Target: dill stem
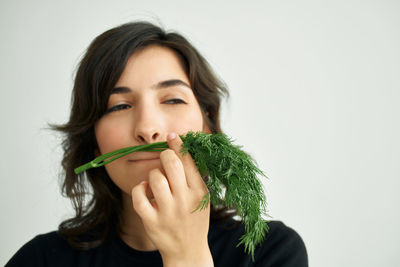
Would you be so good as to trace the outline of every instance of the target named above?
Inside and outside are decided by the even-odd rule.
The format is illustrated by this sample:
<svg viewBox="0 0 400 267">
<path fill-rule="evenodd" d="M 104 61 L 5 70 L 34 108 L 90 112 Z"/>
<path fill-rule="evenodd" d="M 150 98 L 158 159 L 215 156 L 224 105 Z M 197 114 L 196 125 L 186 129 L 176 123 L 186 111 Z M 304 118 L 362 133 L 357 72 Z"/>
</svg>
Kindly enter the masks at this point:
<svg viewBox="0 0 400 267">
<path fill-rule="evenodd" d="M 99 167 L 107 164 L 117 159 L 127 155 L 133 152 L 142 151 L 151 152 L 162 151 L 168 148 L 167 142 L 159 142 L 143 145 L 127 147 L 107 153 L 97 157 L 93 160 L 89 162 L 74 169 L 75 174 L 78 174 L 87 170 L 91 168 Z"/>
</svg>

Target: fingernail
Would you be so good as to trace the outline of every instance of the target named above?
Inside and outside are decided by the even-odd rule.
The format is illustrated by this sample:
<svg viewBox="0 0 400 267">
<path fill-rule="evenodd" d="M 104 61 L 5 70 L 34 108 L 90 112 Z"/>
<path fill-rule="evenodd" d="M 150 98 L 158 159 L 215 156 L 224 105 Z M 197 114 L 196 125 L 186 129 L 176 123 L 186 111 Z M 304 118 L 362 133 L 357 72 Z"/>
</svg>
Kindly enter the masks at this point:
<svg viewBox="0 0 400 267">
<path fill-rule="evenodd" d="M 169 133 L 167 138 L 169 142 L 171 140 L 172 140 L 176 138 L 176 133 L 172 132 L 173 133 Z"/>
</svg>

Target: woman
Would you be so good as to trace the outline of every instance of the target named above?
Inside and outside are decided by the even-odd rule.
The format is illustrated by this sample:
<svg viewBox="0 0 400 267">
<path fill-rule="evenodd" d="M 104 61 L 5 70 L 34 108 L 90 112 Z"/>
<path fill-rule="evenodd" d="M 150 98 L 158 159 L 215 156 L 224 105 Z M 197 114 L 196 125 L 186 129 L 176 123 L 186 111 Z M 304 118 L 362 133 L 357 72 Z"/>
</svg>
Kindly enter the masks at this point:
<svg viewBox="0 0 400 267">
<path fill-rule="evenodd" d="M 243 246 L 235 247 L 244 232 L 244 226 L 231 218 L 236 214 L 224 207 L 210 207 L 200 211 L 192 212 L 207 192 L 207 188 L 190 155 L 182 156 L 179 151 L 182 142 L 179 136 L 189 131 L 201 131 L 211 133 L 221 132 L 219 120 L 220 97 L 228 93 L 223 84 L 216 78 L 206 61 L 186 39 L 175 33 L 167 33 L 158 27 L 144 22 L 123 24 L 100 35 L 91 44 L 81 62 L 75 78 L 70 119 L 65 125 L 53 127 L 65 134 L 63 166 L 65 173 L 63 192 L 72 200 L 76 213 L 74 217 L 61 223 L 57 232 L 37 236 L 20 249 L 6 266 L 307 266 L 307 254 L 303 243 L 297 233 L 280 222 L 269 222 L 270 229 L 263 244 L 256 248 L 254 261 L 244 250 Z M 121 148 L 166 140 L 170 148 L 162 152 L 138 152 L 119 159 L 101 168 L 91 169 L 84 174 L 75 175 L 73 170 L 97 156 Z"/>
</svg>

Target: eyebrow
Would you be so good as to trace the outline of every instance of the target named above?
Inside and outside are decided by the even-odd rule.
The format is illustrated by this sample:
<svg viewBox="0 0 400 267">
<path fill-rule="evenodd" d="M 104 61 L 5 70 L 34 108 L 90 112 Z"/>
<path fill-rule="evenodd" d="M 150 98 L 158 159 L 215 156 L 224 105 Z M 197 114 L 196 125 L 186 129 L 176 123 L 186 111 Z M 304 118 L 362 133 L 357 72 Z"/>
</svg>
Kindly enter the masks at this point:
<svg viewBox="0 0 400 267">
<path fill-rule="evenodd" d="M 174 86 L 183 86 L 188 88 L 191 89 L 191 87 L 185 82 L 181 80 L 177 79 L 170 79 L 172 80 L 168 80 L 162 81 L 156 84 L 151 87 L 153 89 L 162 89 Z M 128 87 L 123 87 L 125 86 L 121 87 L 116 87 L 112 89 L 110 94 L 123 94 L 130 93 L 133 91 Z"/>
</svg>

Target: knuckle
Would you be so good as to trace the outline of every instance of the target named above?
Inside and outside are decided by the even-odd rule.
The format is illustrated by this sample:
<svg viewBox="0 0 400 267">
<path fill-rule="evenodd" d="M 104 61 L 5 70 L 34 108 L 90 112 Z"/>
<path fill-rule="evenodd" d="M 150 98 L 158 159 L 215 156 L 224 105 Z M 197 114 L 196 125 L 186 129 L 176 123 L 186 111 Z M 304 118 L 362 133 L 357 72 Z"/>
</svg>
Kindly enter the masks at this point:
<svg viewBox="0 0 400 267">
<path fill-rule="evenodd" d="M 195 196 L 196 194 L 196 198 L 201 199 L 209 192 L 206 187 L 202 187 L 201 189 L 197 190 L 196 191 Z"/>
<path fill-rule="evenodd" d="M 157 169 L 153 169 L 149 171 L 149 180 L 153 180 L 154 178 L 158 176 L 159 170 Z"/>
<path fill-rule="evenodd" d="M 131 191 L 132 201 L 137 201 L 139 194 L 140 196 L 141 191 L 139 185 L 137 185 L 133 187 Z"/>
<path fill-rule="evenodd" d="M 175 153 L 176 152 L 170 151 L 173 152 L 169 154 L 164 160 L 165 164 L 166 164 L 174 168 L 179 168 L 183 166 L 181 161 Z"/>
<path fill-rule="evenodd" d="M 159 174 L 159 170 L 156 175 L 153 175 L 149 176 L 149 178 L 150 184 L 152 189 L 160 189 L 165 188 L 165 187 L 168 183 L 166 179 L 161 175 L 157 175 Z"/>
<path fill-rule="evenodd" d="M 144 211 L 146 210 L 146 204 L 143 199 L 138 196 L 135 192 L 137 193 L 137 191 L 136 190 L 132 190 L 132 203 L 135 210 L 140 214 Z"/>
<path fill-rule="evenodd" d="M 142 200 L 137 200 L 133 202 L 133 205 L 135 209 L 138 213 L 142 213 L 145 209 L 146 211 L 146 205 L 144 201 Z"/>
<path fill-rule="evenodd" d="M 203 195 L 209 193 L 209 191 L 207 187 L 205 185 L 201 191 Z"/>
<path fill-rule="evenodd" d="M 137 191 L 137 187 L 139 187 L 137 185 L 135 186 L 131 189 L 131 193 L 132 197 L 134 196 L 136 191 Z"/>
<path fill-rule="evenodd" d="M 167 164 L 168 164 L 173 168 L 181 168 L 183 166 L 181 161 L 176 157 L 172 157 L 167 160 Z"/>
<path fill-rule="evenodd" d="M 175 155 L 175 152 L 171 149 L 167 149 L 163 151 L 160 154 L 160 158 L 162 159 L 166 159 Z"/>
</svg>

